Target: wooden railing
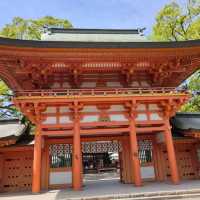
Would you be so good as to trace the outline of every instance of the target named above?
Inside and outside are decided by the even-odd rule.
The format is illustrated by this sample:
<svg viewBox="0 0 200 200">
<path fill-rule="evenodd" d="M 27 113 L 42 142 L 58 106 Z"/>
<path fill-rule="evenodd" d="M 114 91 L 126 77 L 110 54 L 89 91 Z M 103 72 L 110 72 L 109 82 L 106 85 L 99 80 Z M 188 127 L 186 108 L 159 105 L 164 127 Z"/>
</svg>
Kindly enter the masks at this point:
<svg viewBox="0 0 200 200">
<path fill-rule="evenodd" d="M 187 94 L 187 90 L 179 89 L 171 87 L 155 87 L 153 88 L 122 88 L 96 89 L 55 89 L 35 90 L 31 90 L 15 91 L 14 95 L 15 97 L 24 96 L 31 96 L 29 97 L 38 96 L 100 96 L 119 95 L 145 95 L 151 94 L 149 95 L 164 94 L 181 94 L 179 93 Z"/>
</svg>

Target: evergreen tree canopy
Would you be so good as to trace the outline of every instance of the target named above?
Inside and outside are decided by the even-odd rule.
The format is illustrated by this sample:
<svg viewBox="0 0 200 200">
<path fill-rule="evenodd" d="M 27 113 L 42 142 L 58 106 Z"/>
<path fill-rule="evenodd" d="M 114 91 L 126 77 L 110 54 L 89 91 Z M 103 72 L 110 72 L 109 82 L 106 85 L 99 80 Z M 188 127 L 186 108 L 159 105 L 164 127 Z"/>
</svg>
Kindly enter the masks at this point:
<svg viewBox="0 0 200 200">
<path fill-rule="evenodd" d="M 10 24 L 6 24 L 0 32 L 0 37 L 4 37 L 16 39 L 38 40 L 42 39 L 41 38 L 41 33 L 42 33 L 45 26 L 50 26 L 66 28 L 72 28 L 72 25 L 68 20 L 64 19 L 60 19 L 50 16 L 46 16 L 38 19 L 24 19 L 20 17 L 15 17 Z M 21 113 L 15 108 L 11 102 L 12 92 L 6 85 L 3 81 L 0 80 L 0 118 L 15 117 L 21 117 Z"/>
<path fill-rule="evenodd" d="M 152 41 L 153 40 L 162 41 L 177 41 L 184 40 L 199 39 L 200 37 L 200 0 L 188 0 L 186 6 L 182 7 L 178 4 L 175 1 L 171 3 L 164 6 L 157 15 L 155 24 L 153 27 L 153 32 L 151 36 Z"/>
<path fill-rule="evenodd" d="M 155 41 L 176 41 L 187 40 L 200 39 L 200 0 L 188 0 L 185 6 L 181 7 L 179 4 L 174 1 L 171 3 L 164 6 L 157 15 L 155 25 L 153 26 L 153 30 L 150 38 Z M 188 89 L 192 91 L 193 97 L 187 104 L 182 107 L 181 111 L 192 112 L 200 112 L 200 71 L 198 71 L 188 79 L 185 83 Z"/>
<path fill-rule="evenodd" d="M 52 26 L 66 28 L 72 28 L 72 24 L 67 20 L 65 19 L 61 19 L 55 18 L 51 16 L 47 16 L 37 19 L 24 19 L 20 17 L 15 17 L 10 24 L 6 24 L 4 28 L 0 31 L 0 37 L 6 37 L 16 39 L 39 40 L 41 39 L 41 34 L 43 31 L 45 26 Z"/>
</svg>

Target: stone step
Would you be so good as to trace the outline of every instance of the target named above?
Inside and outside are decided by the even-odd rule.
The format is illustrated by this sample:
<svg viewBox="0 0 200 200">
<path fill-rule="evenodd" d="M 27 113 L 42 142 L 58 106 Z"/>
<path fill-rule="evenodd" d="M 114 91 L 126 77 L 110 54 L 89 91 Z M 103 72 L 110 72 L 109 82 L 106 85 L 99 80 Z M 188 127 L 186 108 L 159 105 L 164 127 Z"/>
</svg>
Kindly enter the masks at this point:
<svg viewBox="0 0 200 200">
<path fill-rule="evenodd" d="M 185 190 L 171 191 L 153 192 L 136 193 L 128 194 L 120 194 L 116 195 L 116 194 L 111 195 L 97 196 L 89 197 L 75 198 L 71 198 L 68 200 L 140 200 L 144 199 L 155 200 L 161 199 L 159 200 L 170 199 L 181 199 L 195 198 L 199 197 L 200 200 L 200 189 L 195 189 L 193 190 Z"/>
<path fill-rule="evenodd" d="M 191 199 L 196 198 L 200 199 L 200 193 L 196 194 L 187 194 L 171 195 L 166 195 L 146 197 L 140 197 L 124 198 L 118 198 L 121 200 L 169 200 L 167 199 L 172 200 L 178 199 L 177 200 L 183 199 L 187 199 L 187 200 Z M 108 199 L 111 200 L 117 200 L 115 199 Z"/>
</svg>

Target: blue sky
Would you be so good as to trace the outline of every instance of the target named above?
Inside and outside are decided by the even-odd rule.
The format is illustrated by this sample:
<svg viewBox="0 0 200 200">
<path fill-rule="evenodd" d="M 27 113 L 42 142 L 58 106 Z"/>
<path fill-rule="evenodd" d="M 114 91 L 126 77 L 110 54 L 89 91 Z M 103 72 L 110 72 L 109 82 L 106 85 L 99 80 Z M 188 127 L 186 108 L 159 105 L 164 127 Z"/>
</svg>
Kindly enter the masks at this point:
<svg viewBox="0 0 200 200">
<path fill-rule="evenodd" d="M 2 28 L 6 23 L 10 23 L 13 17 L 17 16 L 25 18 L 37 18 L 48 15 L 54 16 L 60 18 L 65 18 L 71 21 L 74 27 L 79 28 L 130 28 L 145 27 L 147 28 L 146 33 L 147 35 L 151 30 L 152 26 L 155 21 L 155 16 L 158 11 L 167 3 L 171 2 L 171 0 L 0 0 L 0 28 Z M 178 0 L 178 2 L 183 2 L 186 0 Z"/>
</svg>

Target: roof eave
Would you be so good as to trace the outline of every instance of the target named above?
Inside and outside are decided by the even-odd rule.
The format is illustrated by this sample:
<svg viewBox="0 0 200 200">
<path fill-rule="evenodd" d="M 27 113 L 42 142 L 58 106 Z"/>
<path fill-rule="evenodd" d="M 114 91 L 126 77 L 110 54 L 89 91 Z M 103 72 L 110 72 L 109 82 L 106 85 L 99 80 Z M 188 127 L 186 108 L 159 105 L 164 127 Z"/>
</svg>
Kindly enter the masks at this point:
<svg viewBox="0 0 200 200">
<path fill-rule="evenodd" d="M 200 47 L 200 39 L 198 40 L 181 41 L 175 42 L 76 42 L 56 41 L 46 41 L 26 40 L 20 40 L 16 39 L 4 38 L 0 37 L 0 46 L 11 46 L 16 47 L 45 48 L 142 48 L 177 48 L 196 47 Z"/>
</svg>

